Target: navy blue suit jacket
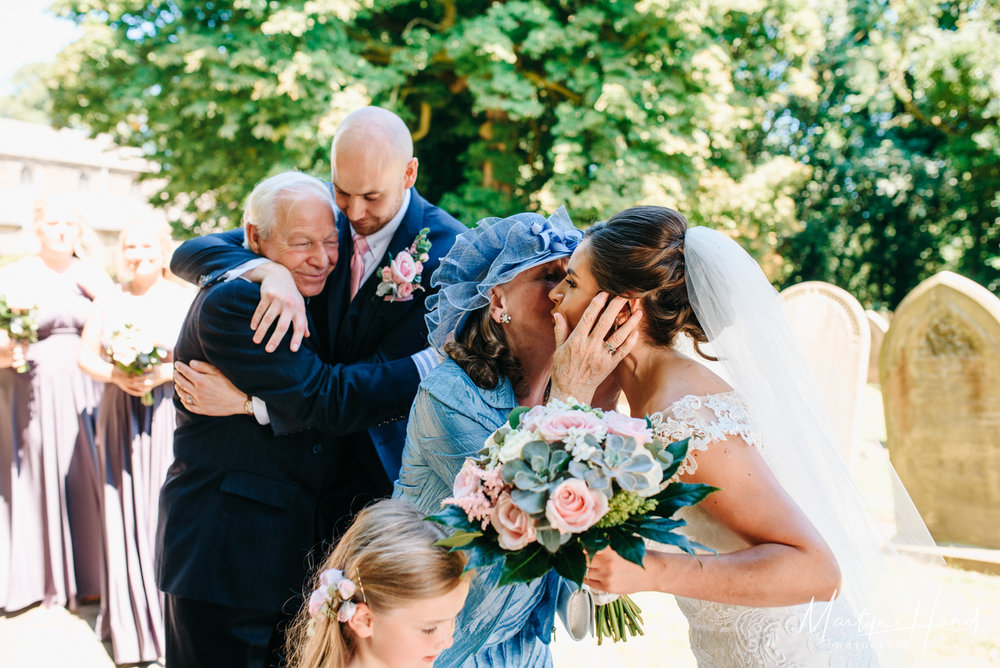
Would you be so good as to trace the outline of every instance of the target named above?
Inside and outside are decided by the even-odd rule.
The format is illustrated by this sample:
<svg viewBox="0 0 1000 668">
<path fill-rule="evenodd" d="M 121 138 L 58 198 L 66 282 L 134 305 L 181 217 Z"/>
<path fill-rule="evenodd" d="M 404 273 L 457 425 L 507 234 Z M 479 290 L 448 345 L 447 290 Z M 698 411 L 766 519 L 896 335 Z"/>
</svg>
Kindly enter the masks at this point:
<svg viewBox="0 0 1000 668">
<path fill-rule="evenodd" d="M 172 595 L 234 607 L 278 612 L 286 601 L 301 592 L 309 567 L 308 555 L 316 544 L 329 537 L 330 519 L 319 516 L 327 498 L 337 490 L 338 454 L 321 431 L 310 427 L 279 436 L 250 416 L 207 417 L 189 413 L 176 397 L 177 425 L 174 437 L 174 459 L 160 494 L 160 517 L 157 539 L 157 582 L 161 589 Z M 292 397 L 306 404 L 305 396 L 328 396 L 332 401 L 311 403 L 310 410 L 321 416 L 317 421 L 336 420 L 336 416 L 321 417 L 329 403 L 348 413 L 359 410 L 351 385 L 329 367 L 321 364 L 314 344 L 309 341 L 294 354 L 284 342 L 275 353 L 267 353 L 250 339 L 248 322 L 260 297 L 259 285 L 239 280 L 210 286 L 200 292 L 189 310 L 173 354 L 181 361 L 200 359 L 211 363 L 237 385 L 269 402 L 280 404 Z M 391 365 L 357 365 L 358 372 L 387 393 L 395 384 Z"/>
<path fill-rule="evenodd" d="M 310 327 L 312 341 L 355 398 L 356 411 L 320 411 L 316 407 L 339 399 L 320 395 L 307 401 L 289 394 L 267 404 L 275 434 L 284 434 L 309 427 L 340 435 L 337 448 L 373 448 L 390 483 L 398 477 L 405 436 L 406 418 L 419 382 L 419 373 L 408 358 L 393 366 L 396 382 L 390 393 L 366 379 L 367 369 L 354 369 L 359 362 L 387 363 L 407 357 L 427 346 L 424 300 L 430 290 L 429 281 L 441 258 L 467 228 L 443 210 L 425 201 L 413 188 L 406 213 L 377 269 L 389 264 L 391 257 L 408 248 L 422 228 L 428 228 L 432 246 L 422 271 L 424 290 L 407 302 L 388 302 L 374 296 L 380 278 L 378 269 L 364 283 L 353 301 L 349 297 L 350 262 L 353 246 L 349 225 L 342 215 L 337 220 L 340 259 L 321 294 L 310 300 L 309 307 L 315 326 Z M 218 280 L 224 273 L 257 256 L 241 246 L 241 230 L 187 241 L 175 253 L 170 267 L 176 275 L 204 286 Z M 342 422 L 330 421 L 330 413 L 341 413 Z"/>
</svg>

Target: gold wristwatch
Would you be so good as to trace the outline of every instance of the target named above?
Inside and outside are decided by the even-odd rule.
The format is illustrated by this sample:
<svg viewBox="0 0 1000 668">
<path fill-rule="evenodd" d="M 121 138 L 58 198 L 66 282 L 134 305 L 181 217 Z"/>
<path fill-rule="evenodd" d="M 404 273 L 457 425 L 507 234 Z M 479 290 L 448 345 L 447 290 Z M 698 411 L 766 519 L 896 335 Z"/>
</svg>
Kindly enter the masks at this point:
<svg viewBox="0 0 1000 668">
<path fill-rule="evenodd" d="M 252 397 L 248 395 L 244 403 L 243 408 L 245 414 L 252 416 L 254 416 L 254 411 Z"/>
</svg>

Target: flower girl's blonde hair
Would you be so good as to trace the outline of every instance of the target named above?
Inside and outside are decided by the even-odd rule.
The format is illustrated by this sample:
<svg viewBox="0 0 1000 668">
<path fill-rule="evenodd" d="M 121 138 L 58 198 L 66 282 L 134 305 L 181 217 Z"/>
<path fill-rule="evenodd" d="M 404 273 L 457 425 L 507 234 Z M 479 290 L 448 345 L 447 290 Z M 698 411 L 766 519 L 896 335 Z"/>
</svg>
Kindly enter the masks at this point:
<svg viewBox="0 0 1000 668">
<path fill-rule="evenodd" d="M 465 577 L 466 555 L 433 544 L 448 534 L 438 525 L 425 519 L 416 508 L 403 500 L 382 500 L 364 509 L 337 544 L 323 564 L 310 578 L 310 590 L 321 588 L 320 575 L 335 568 L 353 583 L 353 594 L 347 598 L 352 603 L 365 603 L 375 612 L 387 611 L 413 601 L 439 597 L 451 592 Z M 346 621 L 337 621 L 338 607 L 346 604 L 336 596 L 323 613 L 311 617 L 308 596 L 289 631 L 287 645 L 290 668 L 343 668 L 353 659 L 357 651 L 357 638 Z"/>
</svg>

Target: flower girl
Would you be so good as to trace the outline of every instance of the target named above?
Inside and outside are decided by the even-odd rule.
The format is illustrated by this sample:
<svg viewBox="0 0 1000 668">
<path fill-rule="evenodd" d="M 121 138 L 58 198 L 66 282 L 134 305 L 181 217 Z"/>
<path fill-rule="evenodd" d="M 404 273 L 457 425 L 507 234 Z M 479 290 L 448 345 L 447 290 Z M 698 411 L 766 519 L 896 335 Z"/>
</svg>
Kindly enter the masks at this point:
<svg viewBox="0 0 1000 668">
<path fill-rule="evenodd" d="M 423 520 L 422 514 L 403 500 L 382 500 L 361 511 L 311 581 L 315 587 L 298 616 L 289 635 L 289 665 L 295 668 L 364 668 L 368 666 L 388 666 L 395 668 L 432 665 L 438 654 L 451 645 L 455 619 L 462 608 L 469 588 L 469 577 L 464 572 L 466 561 L 464 554 L 433 545 L 447 534 L 437 525 Z"/>
</svg>

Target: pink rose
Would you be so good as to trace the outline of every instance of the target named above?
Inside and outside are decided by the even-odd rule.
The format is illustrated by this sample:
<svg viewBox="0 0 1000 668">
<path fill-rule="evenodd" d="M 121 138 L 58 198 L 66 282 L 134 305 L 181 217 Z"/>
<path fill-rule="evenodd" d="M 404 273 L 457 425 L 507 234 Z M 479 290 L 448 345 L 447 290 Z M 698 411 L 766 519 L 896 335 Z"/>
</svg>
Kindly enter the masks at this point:
<svg viewBox="0 0 1000 668">
<path fill-rule="evenodd" d="M 608 500 L 602 493 L 589 489 L 583 480 L 575 478 L 569 478 L 558 485 L 552 492 L 546 505 L 546 517 L 551 525 L 563 534 L 582 532 L 592 526 L 608 512 Z"/>
<path fill-rule="evenodd" d="M 423 263 L 419 261 L 415 262 L 415 273 L 418 274 L 422 273 L 423 267 Z"/>
<path fill-rule="evenodd" d="M 352 619 L 356 611 L 356 604 L 351 601 L 345 601 L 338 608 L 337 620 L 340 622 L 347 622 Z"/>
<path fill-rule="evenodd" d="M 381 278 L 383 282 L 392 282 L 392 274 L 390 268 L 387 266 L 381 269 Z"/>
<path fill-rule="evenodd" d="M 325 586 L 313 591 L 309 601 L 309 616 L 316 617 L 320 615 L 324 605 L 329 603 L 330 599 Z"/>
<path fill-rule="evenodd" d="M 604 422 L 609 433 L 615 434 L 625 437 L 632 437 L 638 446 L 642 446 L 648 443 L 652 440 L 652 435 L 651 431 L 647 426 L 645 419 L 629 417 L 617 412 L 609 411 L 604 414 Z"/>
<path fill-rule="evenodd" d="M 599 439 L 606 433 L 606 429 L 599 418 L 592 413 L 578 410 L 569 410 L 551 413 L 536 421 L 536 428 L 542 437 L 549 442 L 566 440 L 571 428 L 583 433 L 590 433 Z"/>
<path fill-rule="evenodd" d="M 321 572 L 319 580 L 322 587 L 328 587 L 335 584 L 345 577 L 340 569 L 328 569 Z"/>
<path fill-rule="evenodd" d="M 353 581 L 345 578 L 341 580 L 337 583 L 337 588 L 342 600 L 347 600 L 351 598 L 356 591 L 356 586 Z"/>
<path fill-rule="evenodd" d="M 397 295 L 396 298 L 400 300 L 404 300 L 412 298 L 413 288 L 412 283 L 398 283 L 396 291 Z"/>
<path fill-rule="evenodd" d="M 479 490 L 480 484 L 480 477 L 478 469 L 474 461 L 470 459 L 466 459 L 453 484 L 453 496 L 457 498 L 469 496 Z"/>
<path fill-rule="evenodd" d="M 546 408 L 542 405 L 536 405 L 529 410 L 521 414 L 518 428 L 530 432 L 536 431 L 540 419 L 546 414 Z"/>
<path fill-rule="evenodd" d="M 499 497 L 490 519 L 491 524 L 498 531 L 500 547 L 506 550 L 519 550 L 536 540 L 536 520 L 529 515 L 514 503 L 509 493 L 504 492 Z"/>
<path fill-rule="evenodd" d="M 405 252 L 401 252 L 394 258 L 390 264 L 390 269 L 393 281 L 400 283 L 408 283 L 412 281 L 417 273 L 416 269 L 416 265 L 411 255 Z"/>
</svg>

